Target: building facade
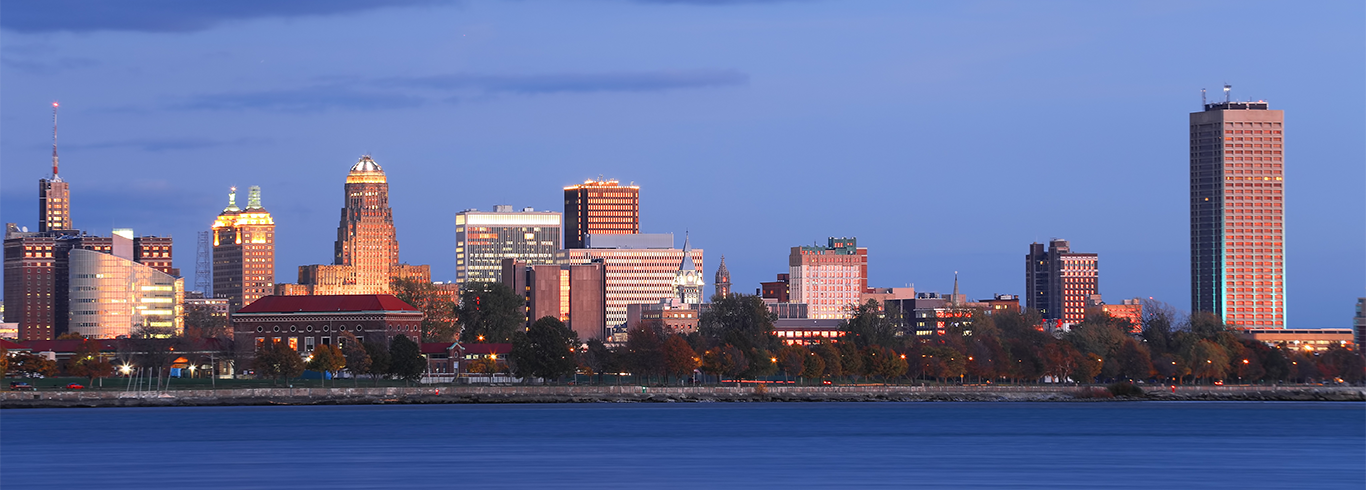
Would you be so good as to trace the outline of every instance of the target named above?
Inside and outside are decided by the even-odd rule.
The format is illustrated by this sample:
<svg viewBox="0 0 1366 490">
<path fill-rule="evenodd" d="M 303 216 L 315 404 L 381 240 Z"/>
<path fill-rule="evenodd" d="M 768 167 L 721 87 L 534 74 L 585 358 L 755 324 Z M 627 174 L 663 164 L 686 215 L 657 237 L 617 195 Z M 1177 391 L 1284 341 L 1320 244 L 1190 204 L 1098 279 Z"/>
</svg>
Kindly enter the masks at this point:
<svg viewBox="0 0 1366 490">
<path fill-rule="evenodd" d="M 1266 102 L 1226 102 L 1204 104 L 1202 112 L 1190 113 L 1190 217 L 1192 310 L 1212 312 L 1228 323 L 1243 328 L 1286 328 L 1284 229 L 1284 118 L 1282 110 L 1270 110 Z"/>
<path fill-rule="evenodd" d="M 362 342 L 375 342 L 386 345 L 397 335 L 404 335 L 416 342 L 420 342 L 423 313 L 391 294 L 367 295 L 267 296 L 239 310 L 230 317 L 236 339 L 254 339 L 253 345 L 258 347 L 267 341 L 282 342 L 302 353 L 311 352 L 317 345 L 343 345 L 342 339 L 349 333 Z"/>
<path fill-rule="evenodd" d="M 1098 255 L 1094 253 L 1075 253 L 1070 251 L 1070 243 L 1066 240 L 1055 239 L 1050 241 L 1046 249 L 1043 244 L 1031 243 L 1026 260 L 1026 306 L 1038 310 L 1043 320 L 1058 320 L 1063 323 L 1074 324 L 1084 320 L 1089 299 L 1098 293 Z"/>
<path fill-rule="evenodd" d="M 463 284 L 467 281 L 500 282 L 503 259 L 511 259 L 528 264 L 554 264 L 556 251 L 560 250 L 561 214 L 557 212 L 536 211 L 532 208 L 525 208 L 521 211 L 513 211 L 512 206 L 498 205 L 491 211 L 466 210 L 456 214 L 456 251 L 457 283 Z"/>
<path fill-rule="evenodd" d="M 702 272 L 695 264 L 692 259 L 690 241 L 690 237 L 685 234 L 685 241 L 679 268 L 675 271 L 674 282 L 675 297 L 684 304 L 694 305 L 703 303 L 703 292 L 705 288 L 705 283 L 702 277 Z"/>
<path fill-rule="evenodd" d="M 69 252 L 69 297 L 70 313 L 67 331 L 90 338 L 110 339 L 142 332 L 160 335 L 179 335 L 183 330 L 184 280 L 134 261 L 131 256 L 121 256 L 76 248 Z M 115 235 L 115 250 L 122 249 L 116 244 L 120 239 L 131 240 L 132 236 L 124 238 Z"/>
<path fill-rule="evenodd" d="M 621 327 L 623 333 L 627 318 L 627 305 L 655 303 L 662 299 L 673 298 L 676 293 L 675 280 L 684 256 L 683 250 L 669 246 L 661 248 L 599 248 L 563 250 L 557 253 L 557 263 L 563 265 L 580 265 L 589 264 L 600 258 L 606 266 L 606 308 L 607 324 L 609 328 Z M 697 248 L 690 251 L 691 260 L 699 269 L 703 267 L 704 249 Z"/>
<path fill-rule="evenodd" d="M 275 281 L 275 254 L 274 225 L 272 216 L 261 204 L 260 188 L 254 185 L 250 189 L 247 209 L 240 209 L 235 203 L 236 187 L 230 189 L 228 206 L 216 218 L 212 227 L 212 290 L 210 295 L 228 299 L 230 312 L 234 312 L 260 298 L 273 294 Z"/>
<path fill-rule="evenodd" d="M 52 175 L 50 179 L 39 179 L 38 233 L 67 230 L 76 230 L 71 220 L 71 210 L 69 185 L 59 175 L 59 164 L 57 146 L 57 114 L 58 104 L 53 102 L 53 134 Z"/>
<path fill-rule="evenodd" d="M 810 319 L 849 319 L 849 306 L 858 302 L 861 296 L 867 289 L 867 249 L 857 247 L 856 237 L 838 238 L 830 237 L 827 246 L 812 246 L 792 247 L 789 258 L 790 302 L 807 304 Z"/>
<path fill-rule="evenodd" d="M 588 264 L 576 265 L 562 265 L 530 264 L 513 259 L 504 259 L 501 264 L 500 281 L 525 299 L 526 326 L 545 316 L 558 318 L 578 334 L 580 341 L 607 338 L 607 268 L 603 260 L 595 260 Z"/>
<path fill-rule="evenodd" d="M 639 187 L 634 185 L 621 186 L 617 180 L 587 180 L 582 184 L 564 187 L 564 249 L 586 248 L 586 236 L 592 234 L 608 235 L 631 234 L 639 234 Z"/>
</svg>

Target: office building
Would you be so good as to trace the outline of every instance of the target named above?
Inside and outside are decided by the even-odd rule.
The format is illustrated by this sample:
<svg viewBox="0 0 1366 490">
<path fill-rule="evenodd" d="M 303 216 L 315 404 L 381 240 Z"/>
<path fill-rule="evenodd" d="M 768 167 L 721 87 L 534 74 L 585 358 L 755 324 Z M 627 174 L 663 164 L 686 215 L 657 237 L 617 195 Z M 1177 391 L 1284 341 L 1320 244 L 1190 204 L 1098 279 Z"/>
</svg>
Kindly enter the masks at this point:
<svg viewBox="0 0 1366 490">
<path fill-rule="evenodd" d="M 468 281 L 499 282 L 504 259 L 511 259 L 528 264 L 553 264 L 556 252 L 560 249 L 561 214 L 557 212 L 537 211 L 530 207 L 516 212 L 511 206 L 499 205 L 492 211 L 465 210 L 456 214 L 456 282 L 461 285 Z"/>
<path fill-rule="evenodd" d="M 1286 328 L 1284 229 L 1284 118 L 1282 110 L 1270 110 L 1266 101 L 1234 102 L 1204 103 L 1202 112 L 1190 113 L 1190 215 L 1192 311 L 1212 312 L 1227 322 L 1241 328 Z"/>
<path fill-rule="evenodd" d="M 38 233 L 67 230 L 75 230 L 71 220 L 71 213 L 69 185 L 59 175 L 57 143 L 57 114 L 58 104 L 53 102 L 53 134 L 52 175 L 50 179 L 39 179 Z"/>
<path fill-rule="evenodd" d="M 531 264 L 513 259 L 503 259 L 500 277 L 502 282 L 525 299 L 526 326 L 545 316 L 558 318 L 578 334 L 580 341 L 607 338 L 607 300 L 607 268 L 603 260 L 594 260 L 587 264 L 575 265 Z"/>
<path fill-rule="evenodd" d="M 1026 306 L 1039 311 L 1042 319 L 1056 321 L 1066 324 L 1076 324 L 1084 320 L 1090 296 L 1098 294 L 1098 256 L 1094 253 L 1071 253 L 1068 240 L 1054 239 L 1046 247 L 1039 243 L 1031 243 L 1026 260 Z"/>
<path fill-rule="evenodd" d="M 826 246 L 810 246 L 792 247 L 789 258 L 790 302 L 807 304 L 810 319 L 845 319 L 850 317 L 849 307 L 859 301 L 860 297 L 867 289 L 867 249 L 857 247 L 856 237 L 838 238 L 830 237 Z"/>
<path fill-rule="evenodd" d="M 760 282 L 761 287 L 757 292 L 763 299 L 771 299 L 779 303 L 788 303 L 790 298 L 790 274 L 784 273 L 776 274 L 776 280 L 769 282 Z"/>
<path fill-rule="evenodd" d="M 686 304 L 675 298 L 668 298 L 652 304 L 636 304 L 628 305 L 628 317 L 626 329 L 628 332 L 642 325 L 647 325 L 661 329 L 661 333 L 685 335 L 697 331 L 702 311 L 697 305 Z"/>
<path fill-rule="evenodd" d="M 606 266 L 607 281 L 606 288 L 606 305 L 607 325 L 613 332 L 614 339 L 618 333 L 624 333 L 627 320 L 627 305 L 655 303 L 662 299 L 677 297 L 676 278 L 685 254 L 681 249 L 673 248 L 673 234 L 641 234 L 637 235 L 608 235 L 588 236 L 585 242 L 593 248 L 563 250 L 557 253 L 557 263 L 563 265 L 578 265 L 589 264 L 596 259 L 602 259 Z M 689 255 L 698 270 L 703 268 L 703 249 L 692 248 Z"/>
<path fill-rule="evenodd" d="M 396 278 L 430 282 L 430 270 L 428 266 L 410 266 L 399 263 L 399 247 L 396 237 L 392 210 L 389 206 L 387 176 L 381 167 L 368 155 L 363 155 L 350 171 L 345 182 L 345 201 L 334 247 L 334 264 L 300 266 L 298 284 L 277 284 L 275 290 L 277 295 L 362 295 L 385 294 L 391 292 L 391 281 Z"/>
<path fill-rule="evenodd" d="M 235 202 L 236 187 L 230 189 L 228 206 L 216 217 L 212 227 L 212 271 L 213 279 L 211 297 L 227 298 L 230 312 L 234 312 L 260 298 L 273 294 L 275 282 L 274 269 L 275 242 L 274 237 L 275 226 L 271 214 L 262 206 L 259 186 L 251 186 L 246 210 L 239 208 Z"/>
<path fill-rule="evenodd" d="M 179 335 L 183 329 L 184 281 L 179 278 L 133 260 L 133 230 L 116 229 L 112 237 L 112 253 L 76 248 L 69 251 L 68 258 L 69 278 L 69 322 L 66 330 L 89 338 L 110 339 L 142 332 L 160 335 Z"/>
<path fill-rule="evenodd" d="M 616 180 L 587 180 L 582 184 L 564 187 L 564 249 L 587 248 L 586 235 L 623 235 L 639 233 L 639 187 L 634 185 L 621 186 Z"/>
<path fill-rule="evenodd" d="M 258 347 L 268 341 L 281 342 L 300 352 L 310 352 L 319 345 L 343 345 L 343 335 L 350 333 L 362 342 L 374 342 L 387 346 L 396 335 L 404 335 L 415 342 L 421 342 L 421 324 L 425 314 L 391 294 L 364 295 L 266 296 L 230 315 L 235 339 L 251 340 Z"/>
</svg>

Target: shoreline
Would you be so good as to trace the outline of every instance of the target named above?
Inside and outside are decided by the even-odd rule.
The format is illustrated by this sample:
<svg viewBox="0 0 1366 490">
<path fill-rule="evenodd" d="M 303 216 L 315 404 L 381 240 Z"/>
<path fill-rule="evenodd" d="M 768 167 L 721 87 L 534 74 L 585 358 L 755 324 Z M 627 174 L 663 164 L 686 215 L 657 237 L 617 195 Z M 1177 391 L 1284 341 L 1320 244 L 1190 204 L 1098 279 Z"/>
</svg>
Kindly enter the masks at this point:
<svg viewBox="0 0 1366 490">
<path fill-rule="evenodd" d="M 940 402 L 1049 402 L 1178 401 L 1311 401 L 1366 402 L 1366 387 L 1270 386 L 1239 386 L 1225 387 L 1177 386 L 1175 391 L 1166 385 L 1145 390 L 1143 397 L 1092 398 L 1078 395 L 1084 389 L 1074 386 L 895 386 L 751 387 L 541 386 L 468 386 L 357 388 L 261 388 L 214 390 L 179 390 L 162 392 L 80 391 L 27 392 L 0 392 L 0 409 L 47 408 L 302 405 L 552 403 L 848 402 Z"/>
</svg>

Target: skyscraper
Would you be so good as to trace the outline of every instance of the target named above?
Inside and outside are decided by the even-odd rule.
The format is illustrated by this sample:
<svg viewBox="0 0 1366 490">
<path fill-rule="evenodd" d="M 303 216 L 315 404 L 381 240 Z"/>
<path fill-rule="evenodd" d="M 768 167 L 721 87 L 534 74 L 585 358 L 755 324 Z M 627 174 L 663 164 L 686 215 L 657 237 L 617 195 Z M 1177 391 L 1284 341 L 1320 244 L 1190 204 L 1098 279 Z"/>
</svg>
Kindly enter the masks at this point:
<svg viewBox="0 0 1366 490">
<path fill-rule="evenodd" d="M 74 230 L 71 220 L 70 211 L 70 195 L 68 183 L 61 179 L 58 172 L 57 131 L 57 112 L 58 104 L 53 102 L 53 136 L 52 175 L 51 179 L 39 179 L 39 233 L 62 230 Z"/>
<path fill-rule="evenodd" d="M 389 206 L 387 178 L 382 169 L 369 155 L 364 155 L 351 169 L 347 177 L 345 187 L 345 205 L 342 211 L 335 248 L 334 264 L 357 267 L 356 279 L 361 284 L 384 284 L 386 291 L 392 268 L 398 265 L 399 249 L 393 219 L 392 210 Z"/>
<path fill-rule="evenodd" d="M 1190 114 L 1190 214 L 1192 311 L 1213 312 L 1228 323 L 1247 328 L 1286 328 L 1284 236 L 1283 110 L 1269 110 L 1266 101 L 1248 102 L 1229 101 L 1226 94 L 1225 101 L 1203 104 L 1203 111 Z"/>
<path fill-rule="evenodd" d="M 587 180 L 583 184 L 565 187 L 564 230 L 564 249 L 585 248 L 585 235 L 630 234 L 639 234 L 639 187 L 634 185 L 622 186 L 615 180 Z"/>
<path fill-rule="evenodd" d="M 1026 306 L 1040 312 L 1042 318 L 1069 324 L 1079 323 L 1085 319 L 1087 304 L 1092 295 L 1098 294 L 1098 255 L 1094 253 L 1075 253 L 1070 251 L 1070 243 L 1066 240 L 1055 239 L 1050 241 L 1046 249 L 1043 244 L 1031 243 L 1026 260 Z"/>
<path fill-rule="evenodd" d="M 560 249 L 561 214 L 557 212 L 542 211 L 526 208 L 519 212 L 513 210 L 511 206 L 499 205 L 492 211 L 465 210 L 456 214 L 456 249 L 457 283 L 463 284 L 467 281 L 499 282 L 502 269 L 502 260 L 510 258 L 529 265 L 555 264 L 555 253 Z"/>
<path fill-rule="evenodd" d="M 252 185 L 249 189 L 247 209 L 241 209 L 235 204 L 236 187 L 230 189 L 228 206 L 216 218 L 212 227 L 212 269 L 213 283 L 211 295 L 229 299 L 229 313 L 234 312 L 262 297 L 272 295 L 274 288 L 274 225 L 272 216 L 261 204 L 260 188 Z"/>
<path fill-rule="evenodd" d="M 808 304 L 808 316 L 812 319 L 844 319 L 849 317 L 848 307 L 859 302 L 861 296 L 867 289 L 867 248 L 858 248 L 856 238 L 839 238 L 829 237 L 827 246 L 810 246 L 792 247 L 789 258 L 790 302 Z"/>
<path fill-rule="evenodd" d="M 624 326 L 628 320 L 627 305 L 656 303 L 660 300 L 676 297 L 675 281 L 684 257 L 683 250 L 674 247 L 673 234 L 667 234 L 599 235 L 588 237 L 588 248 L 563 250 L 557 253 L 557 263 L 563 265 L 592 264 L 595 259 L 603 259 L 606 269 L 606 322 L 616 341 L 624 341 Z M 704 250 L 693 247 L 688 254 L 699 270 L 704 267 Z"/>
</svg>

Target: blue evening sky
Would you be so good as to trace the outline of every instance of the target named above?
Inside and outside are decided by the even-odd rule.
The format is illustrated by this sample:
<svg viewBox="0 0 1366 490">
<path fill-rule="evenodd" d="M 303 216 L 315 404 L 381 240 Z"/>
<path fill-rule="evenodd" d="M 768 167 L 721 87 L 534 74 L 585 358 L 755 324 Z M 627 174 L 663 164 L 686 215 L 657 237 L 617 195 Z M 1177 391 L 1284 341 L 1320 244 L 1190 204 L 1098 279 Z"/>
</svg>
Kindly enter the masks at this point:
<svg viewBox="0 0 1366 490">
<path fill-rule="evenodd" d="M 1023 292 L 1026 245 L 1058 236 L 1101 258 L 1101 291 L 1107 300 L 1150 296 L 1188 309 L 1188 113 L 1199 109 L 1201 87 L 1216 95 L 1227 81 L 1236 99 L 1264 99 L 1286 112 L 1288 293 L 1290 327 L 1348 327 L 1354 301 L 1366 291 L 1366 10 L 1362 2 L 989 2 L 660 0 L 508 1 L 85 2 L 4 2 L 0 17 L 0 126 L 0 220 L 36 228 L 36 181 L 48 174 L 51 101 L 61 101 L 61 175 L 71 183 L 76 227 L 105 235 L 115 226 L 176 238 L 176 262 L 192 288 L 196 234 L 225 206 L 227 187 L 259 185 L 278 226 L 277 282 L 294 282 L 298 265 L 330 261 L 346 170 L 368 152 L 387 170 L 404 262 L 432 264 L 435 280 L 454 280 L 454 213 L 503 204 L 561 211 L 562 187 L 601 175 L 642 186 L 642 232 L 692 232 L 694 246 L 705 248 L 708 279 L 724 253 L 737 291 L 748 292 L 786 269 L 789 247 L 851 235 L 870 250 L 870 285 L 948 292 L 956 270 L 969 297 Z"/>
</svg>

